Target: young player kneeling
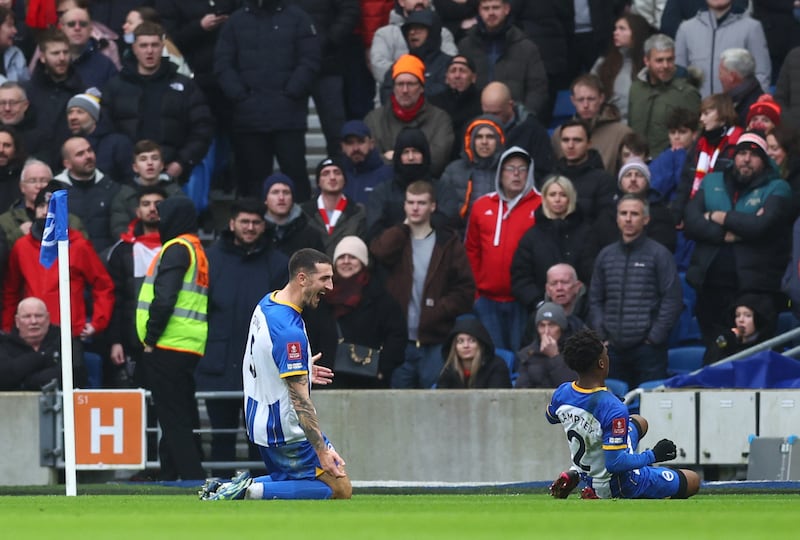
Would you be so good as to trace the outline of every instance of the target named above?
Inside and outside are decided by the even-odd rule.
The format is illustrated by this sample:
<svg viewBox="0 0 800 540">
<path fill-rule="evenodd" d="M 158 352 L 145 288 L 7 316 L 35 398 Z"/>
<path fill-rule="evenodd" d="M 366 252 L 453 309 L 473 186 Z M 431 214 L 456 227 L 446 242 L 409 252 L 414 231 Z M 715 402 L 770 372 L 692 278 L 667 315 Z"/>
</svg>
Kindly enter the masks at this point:
<svg viewBox="0 0 800 540">
<path fill-rule="evenodd" d="M 697 493 L 700 486 L 700 477 L 692 470 L 650 466 L 655 463 L 676 459 L 676 446 L 671 440 L 663 439 L 652 448 L 639 453 L 634 452 L 640 440 L 647 433 L 648 423 L 639 415 L 629 415 L 626 406 L 604 386 L 610 363 L 606 348 L 596 333 L 591 330 L 581 330 L 566 341 L 563 353 L 565 363 L 579 375 L 577 381 L 562 384 L 556 390 L 546 411 L 548 422 L 562 424 L 566 433 L 574 466 L 563 473 L 551 485 L 550 492 L 553 497 L 566 498 L 582 479 L 587 486 L 582 492 L 582 498 L 687 498 Z"/>
</svg>

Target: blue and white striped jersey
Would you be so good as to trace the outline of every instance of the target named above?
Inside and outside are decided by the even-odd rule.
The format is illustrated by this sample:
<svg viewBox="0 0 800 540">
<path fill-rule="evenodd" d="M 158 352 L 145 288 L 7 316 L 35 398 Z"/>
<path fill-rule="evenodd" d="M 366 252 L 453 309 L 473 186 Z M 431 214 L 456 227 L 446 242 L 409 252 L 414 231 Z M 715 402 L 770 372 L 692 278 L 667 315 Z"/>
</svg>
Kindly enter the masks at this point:
<svg viewBox="0 0 800 540">
<path fill-rule="evenodd" d="M 253 313 L 242 365 L 245 417 L 248 435 L 251 441 L 261 446 L 274 447 L 305 440 L 305 435 L 299 423 L 296 412 L 291 402 L 285 377 L 310 373 L 310 349 L 301 310 L 297 305 L 275 301 L 275 291 L 261 298 Z"/>
</svg>

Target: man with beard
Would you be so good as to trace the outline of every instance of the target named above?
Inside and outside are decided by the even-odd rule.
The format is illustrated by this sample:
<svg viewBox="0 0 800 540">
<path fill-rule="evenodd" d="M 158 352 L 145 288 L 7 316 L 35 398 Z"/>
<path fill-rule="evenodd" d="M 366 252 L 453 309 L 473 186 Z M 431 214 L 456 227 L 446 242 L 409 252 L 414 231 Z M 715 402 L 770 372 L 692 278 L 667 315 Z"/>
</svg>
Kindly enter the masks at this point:
<svg viewBox="0 0 800 540">
<path fill-rule="evenodd" d="M 36 126 L 42 139 L 39 147 L 43 151 L 38 157 L 44 159 L 53 165 L 58 162 L 57 151 L 59 147 L 58 142 L 65 140 L 68 136 L 66 117 L 66 104 L 74 95 L 84 91 L 86 87 L 73 66 L 70 55 L 70 41 L 62 31 L 55 29 L 49 29 L 44 31 L 39 39 L 38 49 L 41 55 L 34 69 L 30 80 L 23 84 L 27 97 L 35 113 Z"/>
<path fill-rule="evenodd" d="M 444 79 L 445 87 L 443 91 L 430 98 L 430 103 L 440 108 L 449 114 L 457 141 L 465 133 L 465 129 L 470 121 L 481 114 L 481 94 L 476 85 L 477 75 L 475 64 L 471 59 L 463 55 L 456 55 L 451 59 L 446 71 Z M 454 144 L 450 159 L 458 159 L 461 151 L 461 144 Z"/>
<path fill-rule="evenodd" d="M 687 281 L 697 292 L 696 314 L 706 348 L 711 348 L 717 336 L 727 329 L 727 313 L 734 300 L 744 292 L 751 292 L 769 297 L 775 308 L 779 308 L 781 276 L 789 260 L 792 222 L 791 189 L 788 183 L 781 179 L 779 172 L 767 154 L 767 145 L 761 131 L 747 131 L 738 139 L 733 165 L 722 171 L 715 171 L 704 178 L 699 190 L 687 205 L 684 219 L 686 236 L 696 242 L 687 274 Z"/>
<path fill-rule="evenodd" d="M 20 195 L 19 186 L 19 180 L 21 171 L 25 158 L 18 134 L 12 127 L 0 126 L 0 211 L 4 211 L 10 208 Z"/>
<path fill-rule="evenodd" d="M 250 322 L 242 368 L 247 429 L 250 440 L 257 446 L 269 474 L 253 479 L 248 472 L 240 473 L 228 483 L 221 484 L 210 478 L 199 493 L 202 500 L 269 499 L 349 499 L 352 494 L 351 483 L 345 470 L 345 462 L 322 431 L 317 413 L 310 396 L 311 383 L 326 384 L 331 381 L 332 371 L 313 364 L 321 355 L 312 355 L 301 312 L 307 308 L 316 309 L 322 296 L 333 289 L 333 272 L 331 260 L 325 254 L 312 249 L 300 249 L 289 260 L 289 280 L 285 287 L 264 296 L 254 309 Z"/>
<path fill-rule="evenodd" d="M 255 199 L 240 199 L 232 205 L 228 229 L 222 232 L 219 239 L 208 249 L 209 271 L 209 308 L 208 312 L 209 340 L 205 354 L 198 365 L 195 375 L 198 391 L 242 391 L 242 361 L 252 309 L 259 301 L 265 292 L 279 289 L 287 280 L 288 256 L 270 245 L 265 234 L 266 224 L 263 214 L 263 204 Z M 237 429 L 243 416 L 242 399 L 214 399 L 205 401 L 212 429 Z M 236 433 L 214 433 L 211 439 L 211 461 L 226 462 L 236 461 Z M 217 471 L 213 474 L 220 476 L 231 476 L 232 470 Z M 250 459 L 260 459 L 254 447 Z"/>
<path fill-rule="evenodd" d="M 153 259 L 159 252 L 162 246 L 158 231 L 159 217 L 157 205 L 166 199 L 167 195 L 163 189 L 157 186 L 141 188 L 137 195 L 136 217 L 130 222 L 126 231 L 119 236 L 119 241 L 111 247 L 107 259 L 107 269 L 114 283 L 115 298 L 114 309 L 107 333 L 108 342 L 111 343 L 110 359 L 115 370 L 121 370 L 131 361 L 130 367 L 137 365 L 141 357 L 142 345 L 136 334 L 135 315 L 138 292 L 147 270 Z M 140 367 L 135 376 L 136 384 L 144 386 L 144 378 Z"/>
<path fill-rule="evenodd" d="M 97 168 L 94 150 L 84 137 L 73 137 L 66 140 L 62 147 L 63 164 L 65 168 L 55 179 L 63 184 L 62 188 L 69 191 L 68 203 L 70 211 L 82 219 L 86 227 L 89 237 L 98 254 L 113 243 L 110 224 L 112 202 L 123 186 L 110 178 Z"/>
<path fill-rule="evenodd" d="M 376 186 L 392 178 L 393 174 L 392 168 L 384 163 L 375 147 L 375 142 L 368 127 L 360 120 L 351 120 L 344 124 L 341 133 L 341 146 L 343 170 L 348 180 L 344 188 L 344 194 L 355 202 L 366 206 L 370 196 Z"/>
<path fill-rule="evenodd" d="M 132 145 L 131 141 L 127 136 L 113 131 L 109 122 L 101 119 L 101 93 L 97 88 L 91 87 L 83 93 L 74 96 L 67 102 L 67 126 L 72 136 L 80 136 L 86 138 L 94 150 L 98 168 L 108 174 L 115 180 L 119 182 L 131 182 L 133 175 L 131 168 Z"/>
</svg>

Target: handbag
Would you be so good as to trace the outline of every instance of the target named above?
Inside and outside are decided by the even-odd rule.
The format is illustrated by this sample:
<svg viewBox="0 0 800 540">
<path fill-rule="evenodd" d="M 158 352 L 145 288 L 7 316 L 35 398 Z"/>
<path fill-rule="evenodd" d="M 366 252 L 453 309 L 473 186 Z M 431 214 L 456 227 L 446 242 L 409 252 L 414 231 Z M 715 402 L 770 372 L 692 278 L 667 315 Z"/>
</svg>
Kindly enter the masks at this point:
<svg viewBox="0 0 800 540">
<path fill-rule="evenodd" d="M 338 340 L 333 370 L 335 374 L 340 373 L 365 377 L 375 378 L 377 377 L 380 360 L 381 348 L 375 349 L 366 346 L 345 342 L 337 322 Z"/>
</svg>

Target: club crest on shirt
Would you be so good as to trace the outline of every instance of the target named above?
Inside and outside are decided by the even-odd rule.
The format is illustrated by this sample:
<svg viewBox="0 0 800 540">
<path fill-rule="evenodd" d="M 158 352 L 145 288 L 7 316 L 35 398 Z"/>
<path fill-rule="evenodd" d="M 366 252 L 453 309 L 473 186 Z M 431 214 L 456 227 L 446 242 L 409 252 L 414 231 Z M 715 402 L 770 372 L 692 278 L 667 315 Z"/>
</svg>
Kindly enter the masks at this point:
<svg viewBox="0 0 800 540">
<path fill-rule="evenodd" d="M 288 342 L 286 348 L 287 346 L 287 356 L 289 361 L 296 360 L 300 360 L 302 357 L 302 353 L 301 344 L 298 342 Z"/>
<path fill-rule="evenodd" d="M 627 433 L 626 424 L 626 418 L 617 418 L 612 420 L 612 435 L 623 435 Z"/>
</svg>

